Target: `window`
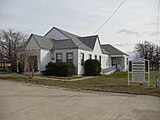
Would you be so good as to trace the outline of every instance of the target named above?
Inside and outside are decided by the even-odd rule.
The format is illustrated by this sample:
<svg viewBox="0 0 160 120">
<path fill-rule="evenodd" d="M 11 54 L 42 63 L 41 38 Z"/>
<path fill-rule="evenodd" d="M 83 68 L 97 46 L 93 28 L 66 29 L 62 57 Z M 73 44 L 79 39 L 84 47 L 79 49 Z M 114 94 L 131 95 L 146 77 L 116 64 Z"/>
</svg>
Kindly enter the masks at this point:
<svg viewBox="0 0 160 120">
<path fill-rule="evenodd" d="M 101 64 L 101 56 L 99 56 L 99 61 Z"/>
<path fill-rule="evenodd" d="M 67 53 L 67 63 L 73 63 L 73 53 Z"/>
<path fill-rule="evenodd" d="M 90 53 L 89 55 L 89 59 L 92 59 L 92 55 Z"/>
<path fill-rule="evenodd" d="M 95 60 L 97 60 L 97 55 L 95 55 Z"/>
<path fill-rule="evenodd" d="M 81 53 L 81 65 L 84 65 L 84 53 Z"/>
<path fill-rule="evenodd" d="M 62 62 L 62 53 L 56 53 L 56 62 Z"/>
</svg>

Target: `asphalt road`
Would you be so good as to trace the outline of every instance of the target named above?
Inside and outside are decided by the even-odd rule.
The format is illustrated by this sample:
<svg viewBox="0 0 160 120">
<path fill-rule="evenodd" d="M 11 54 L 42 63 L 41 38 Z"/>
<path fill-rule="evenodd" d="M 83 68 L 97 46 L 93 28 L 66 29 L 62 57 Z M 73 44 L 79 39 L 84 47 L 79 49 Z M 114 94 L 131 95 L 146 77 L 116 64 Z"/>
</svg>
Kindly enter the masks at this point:
<svg viewBox="0 0 160 120">
<path fill-rule="evenodd" d="M 27 84 L 23 83 L 13 82 L 2 80 L 0 80 L 0 120 L 160 120 L 160 98 L 151 96 L 133 95 L 122 94 L 112 93 L 107 93 L 83 91 L 76 91 L 68 90 L 60 88 L 44 86 Z"/>
</svg>

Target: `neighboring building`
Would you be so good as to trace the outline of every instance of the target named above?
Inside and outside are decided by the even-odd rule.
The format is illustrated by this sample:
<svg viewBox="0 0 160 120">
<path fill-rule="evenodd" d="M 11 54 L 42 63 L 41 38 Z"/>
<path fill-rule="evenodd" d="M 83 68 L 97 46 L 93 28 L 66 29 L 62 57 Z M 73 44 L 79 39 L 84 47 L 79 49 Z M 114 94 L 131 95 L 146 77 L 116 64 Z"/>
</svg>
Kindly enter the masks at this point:
<svg viewBox="0 0 160 120">
<path fill-rule="evenodd" d="M 11 65 L 11 64 L 7 57 L 1 53 L 0 54 L 0 71 L 10 71 Z"/>
<path fill-rule="evenodd" d="M 33 51 L 37 51 L 32 55 L 28 55 L 29 57 L 33 56 L 36 58 L 35 62 L 37 62 L 37 70 L 40 72 L 45 70 L 45 66 L 50 62 L 66 62 L 73 63 L 76 69 L 76 74 L 83 74 L 84 72 L 84 62 L 88 59 L 96 59 L 100 61 L 101 63 L 102 70 L 102 74 L 107 74 L 116 69 L 113 69 L 113 67 L 123 71 L 127 70 L 128 66 L 128 55 L 108 44 L 106 45 L 101 45 L 98 35 L 97 35 L 82 37 L 79 36 L 65 31 L 55 27 L 53 27 L 48 33 L 43 36 L 35 35 L 36 34 L 31 34 L 25 47 L 25 50 Z"/>
</svg>

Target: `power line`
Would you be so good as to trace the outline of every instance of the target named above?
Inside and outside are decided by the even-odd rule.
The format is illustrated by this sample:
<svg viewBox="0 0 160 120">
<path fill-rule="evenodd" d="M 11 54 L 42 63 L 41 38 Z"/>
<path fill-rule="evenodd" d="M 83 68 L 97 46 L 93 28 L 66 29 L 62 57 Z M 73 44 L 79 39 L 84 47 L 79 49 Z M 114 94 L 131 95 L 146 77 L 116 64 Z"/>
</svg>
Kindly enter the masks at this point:
<svg viewBox="0 0 160 120">
<path fill-rule="evenodd" d="M 118 7 L 111 15 L 99 28 L 92 34 L 94 35 L 96 33 L 108 22 L 118 10 L 119 10 L 126 0 L 123 0 Z"/>
<path fill-rule="evenodd" d="M 94 32 L 91 36 L 98 32 L 109 20 L 113 17 L 115 13 L 119 10 L 126 0 L 123 0 L 120 4 L 116 10 L 115 8 L 115 10 L 107 20 Z M 86 40 L 79 44 L 78 46 L 79 46 L 85 43 L 88 39 L 86 39 Z M 89 37 L 89 39 L 90 39 L 90 38 Z"/>
<path fill-rule="evenodd" d="M 114 15 L 121 7 L 123 5 L 126 0 L 123 0 L 117 8 L 111 15 L 91 36 L 93 35 L 96 33 L 111 19 Z M 79 46 L 87 41 L 88 39 L 87 39 L 77 46 Z M 89 38 L 90 39 L 90 38 Z"/>
<path fill-rule="evenodd" d="M 157 25 L 157 31 L 156 38 L 156 42 L 158 40 L 159 30 L 159 19 L 160 7 L 160 0 L 159 0 L 158 5 L 158 12 Z"/>
</svg>

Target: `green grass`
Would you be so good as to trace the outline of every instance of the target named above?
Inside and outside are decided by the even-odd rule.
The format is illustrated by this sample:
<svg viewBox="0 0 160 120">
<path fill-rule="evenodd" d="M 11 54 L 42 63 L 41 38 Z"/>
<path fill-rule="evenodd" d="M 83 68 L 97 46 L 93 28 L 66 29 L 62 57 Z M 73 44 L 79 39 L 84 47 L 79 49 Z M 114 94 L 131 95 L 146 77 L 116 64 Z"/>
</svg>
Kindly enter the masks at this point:
<svg viewBox="0 0 160 120">
<path fill-rule="evenodd" d="M 156 78 L 156 74 L 160 74 L 160 71 L 151 71 L 151 86 L 149 87 L 145 84 L 131 83 L 129 87 L 128 84 L 128 73 L 126 72 L 122 72 L 120 73 L 118 72 L 110 75 L 96 76 L 92 78 L 84 80 L 76 81 L 66 81 L 56 80 L 46 79 L 48 80 L 41 78 L 43 79 L 35 79 L 37 78 L 30 79 L 26 76 L 20 76 L 16 74 L 14 74 L 0 75 L 0 79 L 16 81 L 29 83 L 46 85 L 53 86 L 69 88 L 81 90 L 87 90 L 102 91 L 106 92 L 107 91 L 112 92 L 127 93 L 134 94 L 153 95 L 160 96 L 160 88 L 156 88 L 155 85 Z"/>
</svg>

